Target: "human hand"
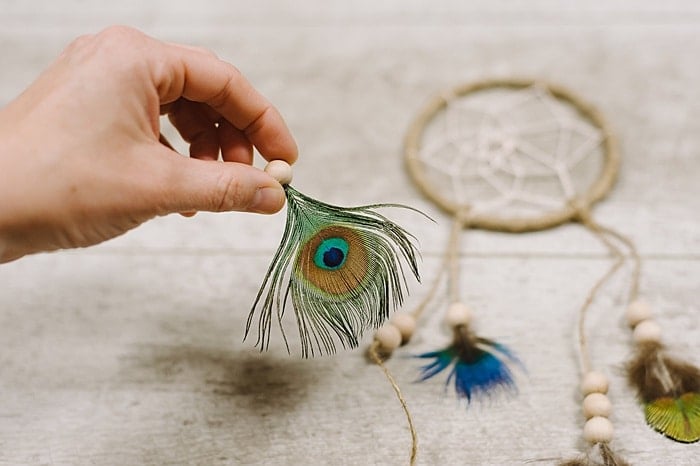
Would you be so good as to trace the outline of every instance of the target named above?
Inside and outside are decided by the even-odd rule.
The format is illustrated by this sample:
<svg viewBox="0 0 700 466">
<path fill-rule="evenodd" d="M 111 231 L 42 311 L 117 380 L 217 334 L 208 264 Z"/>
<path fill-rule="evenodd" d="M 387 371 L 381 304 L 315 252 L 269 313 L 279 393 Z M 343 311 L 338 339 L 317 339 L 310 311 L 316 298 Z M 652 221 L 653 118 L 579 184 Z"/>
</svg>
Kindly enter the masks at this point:
<svg viewBox="0 0 700 466">
<path fill-rule="evenodd" d="M 284 205 L 284 194 L 280 184 L 264 172 L 252 167 L 254 145 L 267 160 L 280 159 L 293 163 L 297 157 L 297 147 L 278 111 L 232 66 L 203 49 L 161 42 L 128 27 L 112 27 L 98 34 L 77 39 L 25 92 L 0 112 L 0 264 L 34 252 L 93 245 L 119 235 L 156 216 L 177 212 L 237 210 L 264 213 L 276 212 Z M 181 156 L 159 142 L 159 115 L 166 114 L 190 146 L 190 158 Z M 220 150 L 223 161 L 217 161 Z"/>
</svg>

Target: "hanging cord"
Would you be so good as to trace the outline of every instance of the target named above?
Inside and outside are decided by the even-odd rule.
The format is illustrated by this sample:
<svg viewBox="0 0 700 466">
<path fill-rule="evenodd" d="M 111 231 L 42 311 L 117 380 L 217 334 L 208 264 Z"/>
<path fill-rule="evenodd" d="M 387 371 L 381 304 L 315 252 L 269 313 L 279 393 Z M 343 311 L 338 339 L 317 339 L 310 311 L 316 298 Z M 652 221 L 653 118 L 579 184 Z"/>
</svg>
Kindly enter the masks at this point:
<svg viewBox="0 0 700 466">
<path fill-rule="evenodd" d="M 413 466 L 416 460 L 418 448 L 418 443 L 417 432 L 414 425 L 413 420 L 407 405 L 406 401 L 398 384 L 393 376 L 384 363 L 381 355 L 379 342 L 374 341 L 369 349 L 369 355 L 372 361 L 380 367 L 393 389 L 401 405 L 406 417 L 412 440 L 410 456 L 410 465 Z"/>
<path fill-rule="evenodd" d="M 609 227 L 598 225 L 599 230 L 613 237 L 626 246 L 633 261 L 633 270 L 632 272 L 630 289 L 628 297 L 628 303 L 638 299 L 639 295 L 639 291 L 641 274 L 642 260 L 636 247 L 632 240 L 627 236 Z"/>
<path fill-rule="evenodd" d="M 449 294 L 450 302 L 454 302 L 458 299 L 459 269 L 459 236 L 461 231 L 469 226 L 470 219 L 469 214 L 469 208 L 465 207 L 461 212 L 454 217 L 452 226 L 443 258 L 436 275 L 428 291 L 423 299 L 410 314 L 416 321 L 422 316 L 427 306 L 433 299 L 439 287 L 446 270 L 450 270 Z"/>
<path fill-rule="evenodd" d="M 584 375 L 592 370 L 592 366 L 589 352 L 585 325 L 587 315 L 591 305 L 595 299 L 600 290 L 607 282 L 621 267 L 624 263 L 625 257 L 621 250 L 606 235 L 619 236 L 611 230 L 601 226 L 594 221 L 591 215 L 589 206 L 581 202 L 574 202 L 573 204 L 577 210 L 577 220 L 596 236 L 606 247 L 615 259 L 604 275 L 600 277 L 591 289 L 588 294 L 578 313 L 577 333 L 579 342 L 580 362 L 581 371 Z"/>
<path fill-rule="evenodd" d="M 427 306 L 433 299 L 439 287 L 446 269 L 450 270 L 449 294 L 451 302 L 455 302 L 458 298 L 459 270 L 459 239 L 461 231 L 468 225 L 469 220 L 468 213 L 470 209 L 466 208 L 455 216 L 448 241 L 448 245 L 435 278 L 424 298 L 409 315 L 416 321 L 421 317 Z M 380 342 L 375 339 L 368 351 L 368 355 L 373 362 L 380 367 L 393 389 L 403 409 L 411 435 L 412 442 L 410 456 L 410 466 L 414 465 L 417 457 L 418 445 L 417 433 L 408 406 L 400 388 L 393 375 L 383 361 L 390 355 L 383 351 Z"/>
<path fill-rule="evenodd" d="M 449 285 L 448 292 L 450 304 L 458 302 L 460 298 L 459 294 L 460 282 L 460 265 L 459 261 L 460 249 L 460 235 L 463 229 L 468 227 L 470 221 L 469 208 L 464 208 L 455 214 L 446 255 L 449 261 Z"/>
</svg>

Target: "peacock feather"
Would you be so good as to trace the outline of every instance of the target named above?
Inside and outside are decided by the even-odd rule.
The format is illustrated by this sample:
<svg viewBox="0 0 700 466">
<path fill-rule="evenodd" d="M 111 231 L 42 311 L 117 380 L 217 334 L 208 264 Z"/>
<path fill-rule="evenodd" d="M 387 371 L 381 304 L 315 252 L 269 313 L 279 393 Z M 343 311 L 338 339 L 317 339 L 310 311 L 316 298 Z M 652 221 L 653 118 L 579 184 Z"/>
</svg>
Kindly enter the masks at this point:
<svg viewBox="0 0 700 466">
<path fill-rule="evenodd" d="M 692 443 L 700 440 L 700 370 L 691 364 L 676 360 L 666 355 L 663 346 L 658 343 L 644 343 L 639 349 L 636 356 L 627 367 L 629 383 L 637 388 L 639 398 L 644 406 L 645 417 L 648 424 L 657 431 L 676 441 L 683 443 Z"/>
<path fill-rule="evenodd" d="M 348 208 L 338 207 L 315 200 L 286 185 L 287 215 L 282 241 L 270 265 L 247 320 L 245 336 L 250 331 L 256 312 L 258 317 L 258 336 L 256 345 L 265 351 L 269 345 L 273 313 L 277 317 L 288 351 L 289 347 L 282 325 L 282 319 L 290 297 L 294 309 L 303 357 L 334 352 L 336 340 L 344 348 L 355 348 L 365 329 L 379 327 L 387 318 L 390 312 L 402 303 L 407 286 L 402 263 L 406 263 L 412 274 L 419 280 L 416 249 L 413 237 L 400 227 L 374 210 L 383 207 L 409 207 L 392 204 L 380 204 Z"/>
<path fill-rule="evenodd" d="M 443 350 L 424 353 L 416 357 L 434 360 L 421 368 L 420 381 L 424 381 L 443 371 L 449 366 L 453 366 L 446 382 L 448 386 L 453 379 L 456 392 L 459 398 L 466 398 L 469 404 L 473 397 L 479 398 L 490 396 L 499 391 L 514 392 L 516 388 L 513 374 L 507 363 L 513 363 L 522 367 L 522 363 L 507 346 L 488 339 L 479 337 L 471 331 L 467 325 L 457 325 L 454 329 L 454 336 L 453 343 Z"/>
</svg>

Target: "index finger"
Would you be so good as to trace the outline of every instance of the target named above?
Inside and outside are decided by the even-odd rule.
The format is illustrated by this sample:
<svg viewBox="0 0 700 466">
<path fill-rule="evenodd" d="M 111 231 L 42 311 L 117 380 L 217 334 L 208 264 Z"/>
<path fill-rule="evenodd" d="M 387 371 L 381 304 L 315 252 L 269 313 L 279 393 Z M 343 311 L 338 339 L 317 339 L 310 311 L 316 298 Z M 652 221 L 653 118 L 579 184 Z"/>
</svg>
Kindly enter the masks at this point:
<svg viewBox="0 0 700 466">
<path fill-rule="evenodd" d="M 261 94 L 252 85 L 234 66 L 217 58 L 216 56 L 191 49 L 165 43 L 165 66 L 160 65 L 154 74 L 161 102 L 165 104 L 182 97 L 193 101 L 205 103 L 213 108 L 234 126 L 243 132 L 266 160 L 282 159 L 291 164 L 297 159 L 298 151 L 295 141 L 278 110 Z"/>
</svg>

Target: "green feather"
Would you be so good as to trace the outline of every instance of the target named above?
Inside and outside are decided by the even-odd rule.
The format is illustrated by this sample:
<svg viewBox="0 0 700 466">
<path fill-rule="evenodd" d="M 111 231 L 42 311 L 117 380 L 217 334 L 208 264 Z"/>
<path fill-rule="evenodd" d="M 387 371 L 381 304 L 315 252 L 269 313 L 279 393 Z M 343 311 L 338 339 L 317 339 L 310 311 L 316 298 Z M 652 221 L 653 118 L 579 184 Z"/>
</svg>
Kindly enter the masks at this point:
<svg viewBox="0 0 700 466">
<path fill-rule="evenodd" d="M 678 442 L 691 443 L 700 440 L 700 369 L 689 363 L 668 356 L 663 345 L 659 343 L 651 342 L 639 345 L 635 356 L 627 365 L 628 380 L 637 389 L 639 398 L 643 405 L 647 423 L 657 431 Z"/>
<path fill-rule="evenodd" d="M 383 207 L 408 207 L 391 204 L 383 204 L 346 208 L 326 204 L 308 197 L 289 186 L 285 186 L 287 201 L 287 220 L 281 243 L 270 265 L 247 320 L 246 338 L 250 330 L 256 313 L 258 318 L 258 336 L 256 344 L 263 350 L 268 349 L 273 315 L 277 317 L 288 351 L 289 347 L 281 321 L 290 296 L 293 306 L 304 357 L 334 352 L 336 340 L 344 348 L 355 348 L 365 329 L 379 327 L 387 318 L 390 311 L 401 304 L 407 287 L 402 262 L 406 263 L 412 274 L 419 280 L 416 249 L 413 236 L 374 210 Z"/>
<path fill-rule="evenodd" d="M 700 438 L 700 393 L 696 393 L 688 392 L 676 398 L 668 397 L 662 397 L 645 404 L 644 408 L 646 420 L 649 425 L 658 431 L 670 438 L 679 442 L 688 443 L 697 442 Z"/>
</svg>

